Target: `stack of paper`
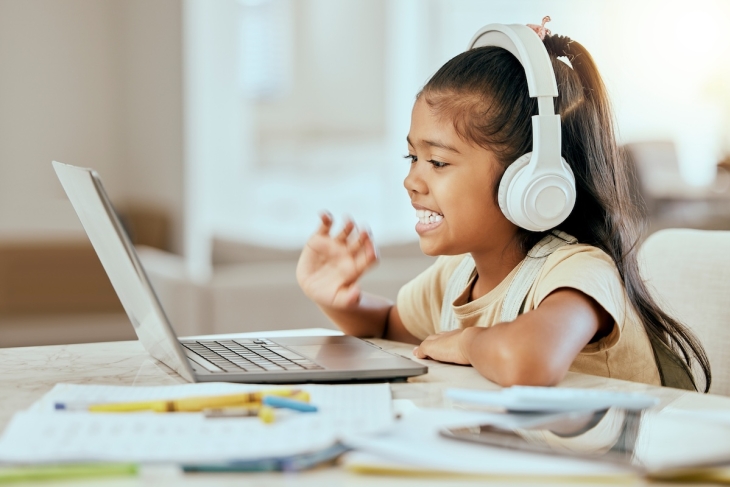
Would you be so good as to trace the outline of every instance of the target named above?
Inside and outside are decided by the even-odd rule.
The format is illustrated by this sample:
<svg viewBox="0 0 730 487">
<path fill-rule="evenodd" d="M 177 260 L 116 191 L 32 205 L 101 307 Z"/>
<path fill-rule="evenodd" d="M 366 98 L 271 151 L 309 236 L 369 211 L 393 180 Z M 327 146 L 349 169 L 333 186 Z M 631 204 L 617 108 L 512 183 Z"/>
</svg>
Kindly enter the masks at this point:
<svg viewBox="0 0 730 487">
<path fill-rule="evenodd" d="M 393 423 L 389 384 L 355 385 L 307 385 L 299 387 L 310 393 L 312 403 L 320 409 L 318 413 L 292 414 L 272 424 L 264 424 L 256 418 L 206 418 L 200 413 L 114 413 L 54 412 L 55 402 L 90 403 L 136 401 L 238 393 L 273 387 L 223 383 L 204 383 L 162 387 L 132 387 L 59 384 L 28 410 L 15 415 L 0 440 L 0 462 L 32 463 L 38 462 L 88 461 L 193 463 L 238 461 L 293 455 L 320 450 L 330 446 L 345 436 L 385 430 Z"/>
</svg>

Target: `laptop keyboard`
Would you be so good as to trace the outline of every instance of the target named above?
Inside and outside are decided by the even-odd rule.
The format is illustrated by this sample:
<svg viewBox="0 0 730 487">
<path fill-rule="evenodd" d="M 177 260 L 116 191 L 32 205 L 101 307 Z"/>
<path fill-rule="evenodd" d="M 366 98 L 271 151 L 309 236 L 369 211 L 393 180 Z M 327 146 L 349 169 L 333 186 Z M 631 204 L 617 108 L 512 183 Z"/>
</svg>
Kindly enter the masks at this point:
<svg viewBox="0 0 730 487">
<path fill-rule="evenodd" d="M 295 370 L 314 370 L 323 368 L 310 360 L 269 340 L 263 339 L 240 339 L 236 340 L 204 340 L 192 342 L 182 342 L 182 346 L 212 363 L 223 371 L 228 372 L 265 372 L 270 371 L 277 372 Z"/>
</svg>

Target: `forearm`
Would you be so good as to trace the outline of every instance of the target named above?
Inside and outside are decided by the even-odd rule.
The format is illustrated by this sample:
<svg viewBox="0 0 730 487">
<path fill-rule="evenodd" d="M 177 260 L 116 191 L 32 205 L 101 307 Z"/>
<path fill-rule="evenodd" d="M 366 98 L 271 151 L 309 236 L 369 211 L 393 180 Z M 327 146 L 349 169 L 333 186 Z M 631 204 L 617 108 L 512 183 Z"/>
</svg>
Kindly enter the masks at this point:
<svg viewBox="0 0 730 487">
<path fill-rule="evenodd" d="M 320 309 L 346 334 L 360 337 L 383 337 L 387 324 L 390 311 L 393 306 L 392 302 L 386 298 L 362 292 L 359 303 L 346 309 L 337 309 L 321 305 L 319 305 Z"/>
<path fill-rule="evenodd" d="M 613 318 L 592 298 L 576 290 L 566 288 L 556 290 L 547 297 L 536 310 L 521 315 L 511 323 L 500 323 L 488 328 L 475 328 L 465 332 L 461 344 L 468 361 L 484 376 L 504 386 L 519 384 L 526 385 L 554 385 L 562 380 L 576 357 L 600 330 L 607 334 L 613 325 Z"/>
<path fill-rule="evenodd" d="M 499 323 L 489 327 L 472 327 L 432 335 L 428 337 L 413 351 L 418 358 L 429 358 L 457 364 L 471 364 L 480 374 L 502 386 L 521 385 L 554 385 L 561 381 L 580 352 L 593 338 L 607 335 L 614 324 L 613 318 L 594 300 L 581 292 L 562 287 L 547 296 L 537 309 L 520 315 L 513 322 Z M 597 335 L 600 329 L 602 335 Z"/>
<path fill-rule="evenodd" d="M 544 342 L 538 337 L 531 338 L 521 333 L 519 323 L 501 323 L 488 328 L 474 327 L 465 329 L 461 338 L 464 353 L 470 363 L 481 375 L 502 386 L 521 385 L 531 385 L 548 386 L 557 384 L 563 378 L 569 367 L 571 361 L 567 361 L 548 348 L 550 344 Z"/>
</svg>

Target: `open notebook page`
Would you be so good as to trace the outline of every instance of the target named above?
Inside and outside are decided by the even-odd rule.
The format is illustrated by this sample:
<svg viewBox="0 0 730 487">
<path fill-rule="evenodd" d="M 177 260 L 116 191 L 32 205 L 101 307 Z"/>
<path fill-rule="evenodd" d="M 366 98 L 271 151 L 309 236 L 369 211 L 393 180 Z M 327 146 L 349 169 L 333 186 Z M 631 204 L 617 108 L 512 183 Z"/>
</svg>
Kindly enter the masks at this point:
<svg viewBox="0 0 730 487">
<path fill-rule="evenodd" d="M 323 449 L 346 435 L 386 429 L 392 422 L 389 384 L 345 385 L 297 385 L 311 394 L 311 403 L 319 407 L 319 413 L 289 414 L 272 424 L 264 424 L 256 418 L 223 418 L 207 419 L 196 413 L 157 414 L 153 413 L 100 414 L 53 411 L 55 402 L 105 402 L 179 398 L 192 396 L 233 393 L 272 387 L 221 383 L 208 383 L 158 387 L 99 386 L 59 384 L 28 410 L 16 414 L 0 439 L 0 462 L 106 461 L 163 462 L 207 462 L 255 459 L 290 455 Z"/>
<path fill-rule="evenodd" d="M 321 414 L 334 424 L 338 431 L 347 434 L 382 430 L 392 423 L 392 412 L 390 386 L 385 384 L 329 385 L 308 384 L 283 387 L 302 389 L 310 393 L 311 403 L 317 406 Z M 224 383 L 205 383 L 185 384 L 170 386 L 119 386 L 58 384 L 38 401 L 29 408 L 30 411 L 55 411 L 55 402 L 83 402 L 87 403 L 124 402 L 166 399 L 175 399 L 187 397 L 232 394 L 267 389 L 275 389 L 281 386 Z"/>
</svg>

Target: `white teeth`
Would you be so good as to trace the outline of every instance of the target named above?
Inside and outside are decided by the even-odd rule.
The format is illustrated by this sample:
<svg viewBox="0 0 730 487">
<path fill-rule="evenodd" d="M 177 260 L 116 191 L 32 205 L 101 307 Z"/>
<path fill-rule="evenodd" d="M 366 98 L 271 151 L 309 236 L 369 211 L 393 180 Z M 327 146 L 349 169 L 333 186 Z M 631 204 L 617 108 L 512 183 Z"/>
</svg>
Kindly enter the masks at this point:
<svg viewBox="0 0 730 487">
<path fill-rule="evenodd" d="M 429 210 L 416 210 L 416 215 L 420 223 L 425 224 L 437 223 L 443 219 L 443 215 L 433 211 Z"/>
</svg>

